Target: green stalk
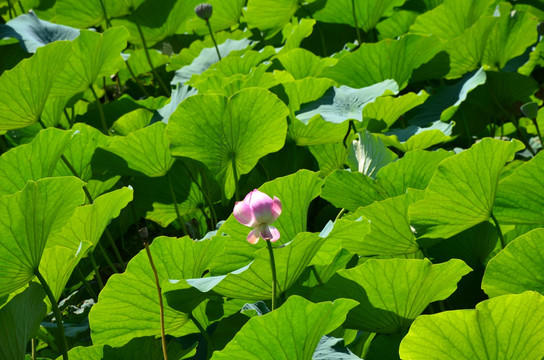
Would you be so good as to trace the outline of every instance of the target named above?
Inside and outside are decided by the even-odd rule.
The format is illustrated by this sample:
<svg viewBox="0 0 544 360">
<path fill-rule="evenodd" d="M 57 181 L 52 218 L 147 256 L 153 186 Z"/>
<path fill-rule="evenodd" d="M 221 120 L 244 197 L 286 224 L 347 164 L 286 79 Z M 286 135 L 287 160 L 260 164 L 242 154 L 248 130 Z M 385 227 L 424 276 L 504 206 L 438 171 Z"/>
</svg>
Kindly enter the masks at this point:
<svg viewBox="0 0 544 360">
<path fill-rule="evenodd" d="M 191 312 L 189 316 L 189 317 L 195 325 L 199 330 L 199 331 L 206 341 L 208 346 L 207 347 L 207 359 L 210 359 L 213 353 L 214 349 L 214 347 L 211 338 L 204 328 L 203 327 L 194 316 Z"/>
<path fill-rule="evenodd" d="M 75 269 L 82 282 L 82 283 L 88 292 L 90 296 L 91 296 L 95 303 L 98 301 L 98 298 L 96 294 L 90 285 L 87 281 L 84 275 L 77 265 Z"/>
<path fill-rule="evenodd" d="M 90 88 L 93 95 L 97 104 L 97 105 L 99 112 L 100 118 L 104 132 L 106 135 L 110 135 L 108 127 L 106 122 L 104 110 L 102 104 L 99 99 L 92 85 Z"/>
<path fill-rule="evenodd" d="M 21 11 L 23 15 L 24 14 L 26 13 L 26 12 L 23 6 L 20 1 L 18 3 Z"/>
<path fill-rule="evenodd" d="M 137 85 L 144 94 L 144 96 L 145 94 L 148 98 L 150 95 L 147 91 L 143 85 L 139 80 L 130 66 L 128 61 L 125 62 L 125 63 L 133 79 L 136 83 Z"/>
<path fill-rule="evenodd" d="M 324 284 L 324 283 L 319 274 L 315 266 L 316 265 L 311 265 L 310 268 L 317 280 L 320 286 L 323 286 Z"/>
<path fill-rule="evenodd" d="M 154 275 L 156 288 L 157 288 L 159 300 L 160 321 L 161 331 L 161 337 L 163 356 L 164 360 L 168 360 L 167 348 L 166 345 L 164 317 L 164 308 L 161 289 L 157 271 L 155 266 L 151 252 L 149 247 L 148 238 L 148 232 L 147 228 L 142 228 L 139 232 L 142 239 L 144 247 L 146 251 L 152 271 Z"/>
<path fill-rule="evenodd" d="M 355 4 L 355 0 L 351 0 L 352 8 L 352 13 L 354 20 L 356 31 L 357 38 L 359 46 L 362 44 L 361 36 L 357 18 L 356 13 Z"/>
<path fill-rule="evenodd" d="M 211 213 L 211 218 L 214 226 L 216 225 L 218 221 L 216 213 L 212 202 L 210 198 L 208 193 L 204 191 L 204 190 L 198 181 L 193 176 L 191 172 L 183 161 L 181 161 L 181 163 L 191 178 L 191 179 L 197 186 L 203 195 L 207 203 Z"/>
<path fill-rule="evenodd" d="M 163 90 L 164 91 L 166 96 L 170 98 L 170 91 L 159 76 L 154 67 L 152 63 L 151 57 L 150 57 L 146 42 L 143 32 L 140 25 L 137 21 L 133 21 L 136 23 L 139 34 L 142 41 L 143 46 L 147 61 L 155 78 L 156 78 L 160 86 Z"/>
<path fill-rule="evenodd" d="M 334 221 L 335 222 L 340 219 L 343 214 L 345 213 L 346 209 L 344 208 L 342 208 L 336 217 Z"/>
<path fill-rule="evenodd" d="M 541 132 L 538 124 L 537 119 L 532 119 L 533 122 L 537 131 L 537 134 L 541 143 L 541 144 L 544 149 L 544 144 Z"/>
<path fill-rule="evenodd" d="M 73 125 L 73 120 L 69 115 L 66 109 L 67 108 L 63 109 L 64 114 L 67 119 L 68 122 L 70 126 L 70 129 Z"/>
<path fill-rule="evenodd" d="M 271 266 L 272 274 L 272 278 L 273 282 L 272 287 L 272 306 L 271 310 L 273 311 L 275 309 L 276 303 L 276 298 L 277 294 L 276 293 L 277 283 L 276 270 L 275 263 L 271 241 L 267 240 L 264 241 L 266 241 L 269 253 Z"/>
<path fill-rule="evenodd" d="M 111 24 L 107 15 L 106 9 L 104 5 L 103 0 L 100 0 L 100 4 L 103 12 L 104 18 L 106 22 L 106 26 L 107 28 L 111 27 Z"/>
<path fill-rule="evenodd" d="M 93 270 L 93 271 L 98 282 L 99 287 L 99 291 L 103 290 L 104 284 L 99 273 L 99 269 L 95 260 L 93 252 L 91 252 L 89 253 L 89 257 Z"/>
<path fill-rule="evenodd" d="M 34 273 L 38 279 L 45 291 L 51 303 L 53 312 L 56 319 L 58 332 L 58 339 L 61 344 L 60 344 L 63 360 L 68 360 L 68 346 L 64 331 L 62 316 L 56 300 L 49 286 L 44 278 L 41 274 L 38 269 L 34 269 Z"/>
<path fill-rule="evenodd" d="M 498 221 L 492 212 L 491 215 L 490 215 L 496 227 L 501 244 L 502 248 L 504 249 L 506 246 L 507 245 L 504 237 L 502 232 Z"/>
<path fill-rule="evenodd" d="M 106 262 L 114 274 L 115 273 L 119 273 L 118 269 L 115 266 L 112 261 L 107 254 L 104 248 L 99 241 L 97 244 L 97 246 L 100 252 L 104 258 Z"/>
<path fill-rule="evenodd" d="M 169 187 L 173 202 L 174 202 L 174 206 L 176 213 L 178 221 L 180 224 L 181 231 L 184 236 L 188 234 L 187 233 L 185 229 L 185 227 L 179 208 L 179 206 L 176 199 L 175 193 L 172 182 L 170 172 L 166 174 Z"/>
<path fill-rule="evenodd" d="M 219 51 L 218 46 L 214 37 L 212 29 L 210 24 L 209 19 L 204 20 L 206 21 L 207 27 L 209 31 L 211 38 L 214 44 L 217 55 L 218 55 L 219 61 L 222 59 Z"/>
<path fill-rule="evenodd" d="M 11 1 L 9 0 L 7 0 L 8 6 L 8 11 L 10 19 L 13 19 L 12 11 L 14 11 L 14 9 L 12 9 Z"/>
<path fill-rule="evenodd" d="M 105 230 L 106 239 L 107 238 L 112 248 L 117 261 L 124 267 L 124 261 L 119 251 L 119 250 L 115 244 L 115 242 L 111 234 L 107 228 Z"/>
<path fill-rule="evenodd" d="M 103 81 L 104 97 L 105 101 L 104 102 L 106 105 L 109 101 L 109 98 L 107 94 L 106 87 L 106 78 L 104 75 L 102 79 Z"/>
<path fill-rule="evenodd" d="M 231 157 L 231 161 L 233 172 L 233 174 L 235 182 L 235 201 L 239 201 L 240 197 L 239 194 L 239 187 L 237 171 L 236 166 L 236 162 L 234 156 Z"/>
</svg>

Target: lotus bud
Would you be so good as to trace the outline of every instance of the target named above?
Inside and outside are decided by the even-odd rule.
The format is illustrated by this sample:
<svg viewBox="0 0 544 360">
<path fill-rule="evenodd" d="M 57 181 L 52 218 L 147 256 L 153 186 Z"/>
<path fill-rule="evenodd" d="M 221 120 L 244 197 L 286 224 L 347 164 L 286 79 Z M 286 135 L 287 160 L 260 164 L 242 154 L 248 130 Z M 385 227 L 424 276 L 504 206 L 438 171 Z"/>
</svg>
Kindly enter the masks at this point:
<svg viewBox="0 0 544 360">
<path fill-rule="evenodd" d="M 213 12 L 213 6 L 207 3 L 203 3 L 197 6 L 196 6 L 194 10 L 198 17 L 199 17 L 204 20 L 208 21 L 211 17 Z"/>
</svg>

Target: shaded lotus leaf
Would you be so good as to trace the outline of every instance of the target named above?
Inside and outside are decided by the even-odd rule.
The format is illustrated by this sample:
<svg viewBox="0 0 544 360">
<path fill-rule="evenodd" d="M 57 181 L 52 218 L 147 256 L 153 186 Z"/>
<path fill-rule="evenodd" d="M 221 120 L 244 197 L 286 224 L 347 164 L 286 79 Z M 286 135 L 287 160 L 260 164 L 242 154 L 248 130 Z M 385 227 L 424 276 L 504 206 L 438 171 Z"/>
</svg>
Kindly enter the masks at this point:
<svg viewBox="0 0 544 360">
<path fill-rule="evenodd" d="M 0 24 L 0 38 L 6 38 L 13 37 L 17 39 L 24 50 L 30 53 L 35 53 L 38 48 L 59 40 L 73 40 L 79 36 L 80 30 L 62 25 L 53 23 L 39 19 L 34 12 L 30 11 L 29 13 L 21 15 L 9 21 L 5 24 Z"/>
<path fill-rule="evenodd" d="M 74 42 L 74 54 L 67 63 L 63 64 L 64 71 L 62 71 L 56 79 L 53 88 L 52 93 L 59 96 L 72 95 L 90 88 L 99 77 L 106 76 L 110 76 L 116 73 L 120 67 L 124 65 L 124 59 L 119 55 L 126 46 L 128 34 L 125 28 L 110 28 L 102 34 L 92 31 L 82 30 L 79 36 Z"/>
<path fill-rule="evenodd" d="M 57 233 L 72 215 L 78 205 L 82 204 L 84 200 L 84 194 L 82 190 L 83 182 L 75 177 L 52 177 L 35 181 L 28 181 L 25 187 L 17 193 L 0 197 L 0 211 L 10 217 L 0 217 L 0 296 L 8 294 L 27 284 L 35 275 L 40 263 L 47 242 L 51 235 Z"/>
<path fill-rule="evenodd" d="M 362 121 L 363 117 L 363 110 L 366 105 L 373 102 L 377 98 L 382 95 L 391 93 L 396 94 L 398 91 L 397 83 L 393 80 L 386 80 L 380 83 L 360 89 L 356 89 L 345 86 L 331 88 L 319 99 L 303 106 L 296 114 L 297 119 L 306 124 L 315 116 L 320 115 L 325 121 L 333 123 L 341 123 L 348 120 L 353 120 Z"/>
<path fill-rule="evenodd" d="M 388 149 L 381 140 L 366 130 L 358 133 L 358 140 L 354 140 L 348 150 L 348 163 L 352 170 L 353 171 L 357 171 L 375 180 L 377 172 L 383 167 L 397 159 L 397 155 Z"/>
<path fill-rule="evenodd" d="M 472 310 L 463 310 L 447 311 L 431 315 L 422 315 L 414 322 L 400 346 L 400 357 L 417 360 L 448 359 L 486 360 L 490 359 L 529 360 L 538 360 L 544 356 L 544 296 L 534 292 L 527 292 L 517 295 L 506 295 L 481 302 Z"/>
<path fill-rule="evenodd" d="M 401 158 L 385 166 L 378 171 L 377 176 L 378 183 L 385 189 L 390 196 L 404 195 L 409 188 L 424 190 L 427 186 L 437 169 L 440 162 L 454 154 L 440 149 L 436 151 L 427 151 L 419 150 L 409 151 Z"/>
<path fill-rule="evenodd" d="M 37 333 L 41 322 L 46 313 L 46 307 L 43 301 L 46 293 L 40 285 L 31 283 L 30 286 L 21 293 L 17 295 L 6 305 L 0 309 L 0 358 L 5 359 L 21 359 L 25 357 L 27 344 L 31 337 Z"/>
<path fill-rule="evenodd" d="M 105 19 L 104 12 L 104 7 L 108 18 L 128 15 L 132 9 L 136 9 L 146 0 L 89 0 L 85 2 L 85 6 L 81 6 L 81 2 L 77 0 L 57 0 L 55 3 L 55 20 L 60 23 L 79 28 L 88 28 L 102 23 Z"/>
<path fill-rule="evenodd" d="M 392 146 L 404 152 L 415 150 L 423 150 L 435 145 L 453 140 L 452 134 L 453 122 L 446 123 L 439 120 L 427 127 L 420 127 L 414 124 L 403 129 L 393 129 L 384 134 L 378 134 L 379 139 L 387 146 Z"/>
<path fill-rule="evenodd" d="M 361 29 L 365 33 L 373 29 L 382 18 L 391 16 L 394 12 L 393 8 L 402 6 L 406 0 L 357 0 L 353 1 L 349 0 L 336 0 L 338 1 L 327 2 L 324 7 L 316 11 L 313 16 L 316 20 L 324 22 L 347 24 L 353 27 L 358 25 Z M 355 7 L 355 14 L 358 20 L 355 20 L 352 11 L 352 6 Z"/>
<path fill-rule="evenodd" d="M 323 70 L 322 76 L 328 77 L 344 85 L 356 88 L 372 85 L 390 79 L 395 80 L 400 91 L 407 86 L 413 70 L 432 59 L 442 48 L 442 43 L 437 38 L 417 35 L 407 35 L 397 40 L 386 39 L 376 43 L 366 43 L 361 45 L 359 49 L 342 57 L 336 65 Z"/>
<path fill-rule="evenodd" d="M 516 151 L 522 150 L 523 146 L 519 141 L 507 142 L 489 138 L 485 138 L 469 149 L 442 161 L 427 188 L 425 194 L 425 199 L 412 205 L 409 212 L 412 224 L 416 228 L 418 235 L 423 235 L 430 238 L 447 238 L 489 219 L 491 215 L 500 175 L 506 162 L 512 160 Z"/>
<path fill-rule="evenodd" d="M 312 299 L 320 301 L 331 298 L 350 298 L 356 300 L 360 304 L 351 310 L 344 325 L 345 327 L 381 333 L 393 333 L 407 330 L 412 322 L 420 315 L 431 302 L 447 299 L 456 289 L 458 281 L 471 270 L 462 260 L 453 259 L 443 264 L 433 264 L 427 259 L 422 260 L 412 259 L 370 259 L 355 268 L 340 270 L 327 283 L 324 287 L 315 289 Z"/>
<path fill-rule="evenodd" d="M 488 262 L 482 282 L 482 289 L 491 297 L 495 297 L 507 294 L 517 294 L 529 290 L 535 291 L 544 294 L 544 279 L 543 264 L 541 260 L 544 256 L 544 229 L 540 228 L 531 231 L 517 238 L 506 246 L 502 251 Z"/>
<path fill-rule="evenodd" d="M 67 41 L 58 41 L 37 49 L 35 54 L 29 58 L 21 61 L 13 69 L 3 72 L 0 78 L 0 131 L 22 128 L 37 123 L 43 111 L 51 92 L 53 84 L 65 67 L 65 63 L 57 60 L 70 58 L 72 50 L 72 44 Z"/>
<path fill-rule="evenodd" d="M 336 207 L 340 208 L 344 208 L 350 211 L 354 211 L 361 206 L 365 206 L 370 204 L 375 201 L 385 199 L 388 195 L 381 185 L 371 178 L 359 172 L 352 172 L 344 170 L 336 170 L 329 175 L 325 180 L 321 196 L 324 199 L 328 201 Z"/>
<path fill-rule="evenodd" d="M 179 83 L 184 84 L 191 79 L 194 74 L 201 74 L 213 65 L 219 61 L 215 47 L 214 48 L 212 43 L 210 47 L 199 49 L 200 50 L 197 56 L 188 64 L 182 67 L 178 71 L 177 69 L 171 83 L 172 85 L 176 85 Z M 218 45 L 218 50 L 222 57 L 226 57 L 233 51 L 238 50 L 242 50 L 248 47 L 252 43 L 247 39 L 243 38 L 238 40 L 227 39 L 222 43 Z"/>
<path fill-rule="evenodd" d="M 171 116 L 166 132 L 170 142 L 170 150 L 173 156 L 184 156 L 203 162 L 215 176 L 223 188 L 225 197 L 230 198 L 234 195 L 235 185 L 241 175 L 248 173 L 256 165 L 258 160 L 265 155 L 277 151 L 284 146 L 287 124 L 285 119 L 288 114 L 288 109 L 277 97 L 265 89 L 257 88 L 248 88 L 240 91 L 229 98 L 219 95 L 197 95 L 187 98 L 183 103 Z M 253 146 L 258 142 L 259 147 Z M 201 131 L 204 127 L 208 131 Z"/>
<path fill-rule="evenodd" d="M 513 173 L 500 182 L 497 193 L 493 211 L 500 223 L 531 224 L 540 225 L 544 225 L 544 211 L 542 207 L 544 186 L 540 180 L 544 174 L 544 153 L 538 153 L 534 158 L 515 169 Z"/>
<path fill-rule="evenodd" d="M 0 196 L 5 195 L 12 194 L 22 189 L 29 180 L 37 180 L 48 177 L 53 176 L 55 168 L 60 160 L 60 156 L 65 150 L 67 146 L 74 136 L 72 131 L 66 131 L 50 128 L 39 132 L 33 140 L 28 144 L 18 146 L 4 153 L 0 157 Z"/>
<path fill-rule="evenodd" d="M 294 239 L 298 233 L 306 231 L 308 216 L 307 211 L 312 200 L 319 196 L 324 182 L 319 178 L 318 174 L 307 170 L 300 170 L 293 174 L 273 180 L 262 185 L 259 190 L 269 195 L 278 197 L 282 203 L 282 214 L 273 224 L 280 232 L 281 236 L 277 243 L 284 244 Z M 238 241 L 245 241 L 250 230 L 251 229 L 241 224 L 231 215 L 219 229 L 219 233 L 224 233 Z"/>
<path fill-rule="evenodd" d="M 334 171 L 343 169 L 345 164 L 347 163 L 347 153 L 346 149 L 340 141 L 336 143 L 316 145 L 309 146 L 309 150 L 315 158 L 318 164 L 320 171 L 320 176 L 323 178 L 329 175 Z"/>
<path fill-rule="evenodd" d="M 159 300 L 154 276 L 146 253 L 143 249 L 139 254 L 132 258 L 128 264 L 125 272 L 121 274 L 116 274 L 111 277 L 100 294 L 98 303 L 92 307 L 89 317 L 92 341 L 96 345 L 109 345 L 115 347 L 123 346 L 132 339 L 143 336 L 160 336 Z M 213 258 L 220 254 L 224 243 L 208 240 L 196 242 L 188 237 L 179 238 L 157 237 L 149 247 L 158 273 L 159 282 L 171 278 L 197 278 L 203 275 Z M 164 316 L 166 333 L 173 336 L 181 336 L 199 331 L 190 320 L 188 314 L 173 310 L 164 300 Z"/>
</svg>

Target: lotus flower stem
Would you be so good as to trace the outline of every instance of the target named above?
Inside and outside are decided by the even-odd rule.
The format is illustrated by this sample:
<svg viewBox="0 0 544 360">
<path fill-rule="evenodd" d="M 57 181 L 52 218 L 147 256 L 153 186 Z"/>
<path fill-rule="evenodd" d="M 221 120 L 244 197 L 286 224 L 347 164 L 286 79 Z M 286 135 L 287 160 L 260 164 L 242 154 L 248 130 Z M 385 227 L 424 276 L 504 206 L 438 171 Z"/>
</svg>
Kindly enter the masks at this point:
<svg viewBox="0 0 544 360">
<path fill-rule="evenodd" d="M 219 59 L 220 62 L 222 58 L 219 51 L 218 46 L 214 37 L 212 29 L 210 23 L 208 19 L 204 20 L 206 21 L 207 27 L 209 31 L 211 38 L 214 44 L 215 49 Z"/>
<path fill-rule="evenodd" d="M 128 61 L 126 61 L 125 64 L 131 75 L 133 79 L 136 83 L 137 85 L 144 94 L 145 95 L 149 97 L 150 95 L 147 91 L 143 85 L 139 80 L 132 69 Z"/>
<path fill-rule="evenodd" d="M 101 7 L 104 17 L 106 24 L 106 28 L 112 27 L 111 26 L 111 24 L 109 20 L 105 6 L 103 2 L 103 0 L 100 0 L 100 3 Z"/>
<path fill-rule="evenodd" d="M 76 272 L 80 278 L 82 283 L 86 289 L 90 296 L 91 296 L 95 303 L 98 301 L 98 298 L 96 294 L 90 285 L 87 281 L 84 275 L 80 269 L 80 268 L 76 266 L 76 269 L 75 267 Z"/>
<path fill-rule="evenodd" d="M 36 360 L 37 359 L 36 348 L 36 340 L 37 339 L 33 338 L 31 340 L 31 358 L 32 360 Z"/>
<path fill-rule="evenodd" d="M 539 139 L 542 146 L 544 147 L 544 144 L 542 136 L 538 122 L 536 118 L 531 120 L 534 123 L 537 133 Z"/>
<path fill-rule="evenodd" d="M 90 88 L 93 95 L 97 104 L 98 109 L 100 118 L 104 132 L 106 135 L 110 135 L 108 127 L 106 122 L 104 110 L 102 104 L 95 91 L 92 85 L 91 84 Z"/>
<path fill-rule="evenodd" d="M 174 202 L 174 206 L 176 213 L 178 221 L 180 224 L 181 233 L 185 236 L 187 234 L 183 220 L 183 219 L 180 212 L 178 203 L 176 199 L 175 193 L 171 178 L 170 172 L 169 171 L 166 175 L 169 187 L 173 202 Z"/>
<path fill-rule="evenodd" d="M 161 330 L 161 334 L 162 348 L 164 360 L 168 360 L 168 357 L 166 344 L 164 318 L 164 308 L 161 289 L 158 275 L 153 259 L 149 246 L 148 239 L 148 229 L 145 227 L 141 229 L 140 228 L 139 233 L 142 239 L 144 247 L 146 251 L 149 261 L 151 267 L 153 272 L 156 286 L 158 292 L 159 302 L 160 322 Z"/>
<path fill-rule="evenodd" d="M 239 193 L 239 188 L 238 177 L 237 173 L 235 157 L 233 155 L 231 158 L 231 162 L 233 171 L 233 175 L 235 183 L 235 201 L 239 201 L 240 198 Z"/>
<path fill-rule="evenodd" d="M 93 271 L 98 282 L 99 287 L 99 291 L 101 291 L 103 289 L 104 285 L 103 281 L 102 281 L 96 261 L 93 252 L 90 252 L 89 255 L 89 259 L 91 263 L 93 270 Z"/>
<path fill-rule="evenodd" d="M 492 212 L 491 215 L 490 215 L 496 227 L 501 244 L 501 247 L 504 249 L 506 246 L 507 245 L 504 237 L 500 227 L 499 223 L 497 219 Z"/>
<path fill-rule="evenodd" d="M 191 312 L 189 315 L 189 317 L 191 320 L 199 330 L 199 331 L 206 341 L 207 343 L 207 359 L 210 359 L 212 355 L 215 348 L 214 347 L 211 338 L 207 332 L 200 323 L 194 316 Z"/>
<path fill-rule="evenodd" d="M 362 41 L 360 31 L 358 24 L 357 16 L 356 15 L 355 0 L 351 0 L 352 8 L 352 12 L 354 20 L 356 31 L 358 43 L 359 47 L 362 43 Z"/>
<path fill-rule="evenodd" d="M 277 293 L 276 295 L 277 281 L 276 270 L 274 256 L 271 241 L 266 241 L 270 257 L 270 261 L 272 274 L 272 303 L 271 308 L 272 312 L 275 309 L 276 305 L 276 299 Z"/>
<path fill-rule="evenodd" d="M 217 216 L 212 202 L 210 198 L 208 193 L 204 190 L 200 184 L 188 168 L 186 164 L 182 161 L 181 162 L 181 163 L 189 175 L 191 179 L 197 186 L 198 187 L 207 203 L 210 210 L 211 216 L 211 220 L 214 227 L 217 223 Z"/>
<path fill-rule="evenodd" d="M 319 274 L 315 266 L 316 265 L 311 265 L 310 268 L 317 280 L 320 286 L 323 286 L 324 284 L 324 283 Z"/>
<path fill-rule="evenodd" d="M 65 335 L 63 322 L 61 313 L 54 295 L 46 281 L 38 269 L 34 269 L 34 273 L 38 279 L 45 291 L 47 296 L 51 302 L 52 308 L 57 324 L 58 334 L 63 360 L 68 360 L 68 346 L 67 341 Z"/>
<path fill-rule="evenodd" d="M 23 6 L 20 1 L 18 3 L 21 11 L 23 15 L 25 12 L 26 14 L 26 12 Z"/>
<path fill-rule="evenodd" d="M 16 10 L 12 9 L 12 5 L 10 0 L 7 0 L 8 6 L 8 10 L 10 19 L 13 19 L 12 10 L 13 12 Z"/>
<path fill-rule="evenodd" d="M 115 266 L 102 245 L 99 241 L 97 244 L 97 247 L 108 265 L 114 274 L 115 273 L 119 273 L 119 272 L 116 266 Z"/>
<path fill-rule="evenodd" d="M 149 52 L 143 32 L 140 25 L 136 19 L 134 19 L 135 24 L 136 23 L 139 34 L 142 41 L 143 47 L 146 57 L 148 63 L 154 76 L 167 97 L 171 97 L 171 93 L 170 91 L 166 86 L 156 71 L 153 65 Z"/>
</svg>

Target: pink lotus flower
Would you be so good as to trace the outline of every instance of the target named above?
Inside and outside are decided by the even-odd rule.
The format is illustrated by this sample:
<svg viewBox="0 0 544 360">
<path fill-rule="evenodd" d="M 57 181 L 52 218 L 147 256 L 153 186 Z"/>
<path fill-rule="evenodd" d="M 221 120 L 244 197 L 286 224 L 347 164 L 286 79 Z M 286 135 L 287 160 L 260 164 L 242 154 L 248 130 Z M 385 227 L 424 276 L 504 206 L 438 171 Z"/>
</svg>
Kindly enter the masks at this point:
<svg viewBox="0 0 544 360">
<path fill-rule="evenodd" d="M 233 212 L 234 217 L 243 225 L 254 228 L 247 237 L 248 242 L 252 244 L 256 244 L 260 238 L 274 242 L 280 238 L 280 233 L 278 229 L 271 225 L 280 215 L 282 211 L 281 201 L 276 197 L 272 198 L 266 194 L 256 189 L 246 195 L 243 201 L 236 203 Z"/>
</svg>

